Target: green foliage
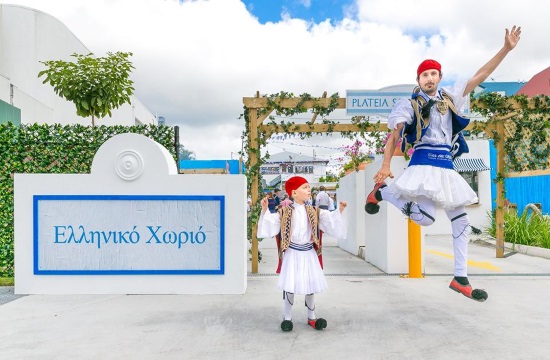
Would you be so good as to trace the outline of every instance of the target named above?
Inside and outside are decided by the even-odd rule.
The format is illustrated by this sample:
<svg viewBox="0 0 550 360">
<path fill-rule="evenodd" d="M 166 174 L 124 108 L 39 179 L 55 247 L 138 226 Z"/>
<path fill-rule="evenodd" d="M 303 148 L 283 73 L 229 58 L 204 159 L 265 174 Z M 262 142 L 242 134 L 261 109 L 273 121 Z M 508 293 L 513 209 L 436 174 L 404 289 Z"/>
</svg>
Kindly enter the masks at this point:
<svg viewBox="0 0 550 360">
<path fill-rule="evenodd" d="M 269 152 L 264 156 L 261 155 L 261 148 L 267 144 L 268 134 L 264 131 L 258 131 L 258 136 L 255 140 L 258 144 L 258 148 L 250 147 L 250 131 L 249 110 L 245 106 L 244 111 L 239 118 L 245 120 L 245 129 L 242 134 L 243 149 L 240 155 L 246 158 L 245 164 L 247 180 L 247 189 L 250 193 L 253 179 L 258 179 L 257 194 L 263 194 L 263 189 L 262 184 L 259 180 L 261 177 L 260 168 L 269 158 Z M 259 109 L 253 109 L 250 111 L 258 111 L 258 117 L 274 111 L 276 115 L 289 117 L 306 112 L 309 110 L 304 105 L 305 101 L 320 100 L 306 93 L 300 95 L 299 100 L 294 107 L 288 108 L 280 106 L 279 103 L 286 99 L 291 99 L 296 96 L 292 93 L 282 91 L 276 94 L 266 95 L 262 96 L 267 98 L 267 107 Z M 331 122 L 324 118 L 337 108 L 338 104 L 338 93 L 331 95 L 330 104 L 328 108 L 322 106 L 316 105 L 312 109 L 313 113 L 321 116 L 323 123 L 331 124 Z M 297 132 L 293 121 L 282 121 L 278 124 L 273 116 L 269 116 L 270 121 L 267 125 L 274 128 L 281 126 L 285 133 Z M 252 226 L 258 222 L 261 211 L 261 207 L 258 200 L 257 204 L 252 204 L 248 224 L 248 232 L 250 235 Z M 313 136 L 311 131 L 303 133 L 299 133 L 301 140 Z M 253 154 L 258 161 L 253 167 L 250 161 L 249 154 Z M 308 123 L 313 130 L 313 124 Z"/>
<path fill-rule="evenodd" d="M 345 146 L 342 149 L 344 153 L 344 157 L 349 160 L 343 167 L 343 171 L 351 170 L 358 171 L 361 163 L 368 162 L 372 161 L 373 154 L 372 151 L 368 151 L 363 148 L 364 143 L 359 140 L 355 140 L 353 144 Z"/>
<path fill-rule="evenodd" d="M 267 144 L 267 140 L 271 133 L 279 132 L 279 126 L 283 129 L 283 134 L 297 133 L 302 140 L 313 136 L 315 124 L 321 124 L 328 125 L 326 134 L 330 136 L 334 132 L 334 128 L 339 122 L 326 118 L 338 107 L 339 93 L 331 94 L 328 106 L 324 106 L 320 102 L 321 98 L 316 98 L 306 93 L 299 95 L 296 104 L 292 107 L 284 107 L 279 104 L 285 100 L 296 98 L 293 93 L 282 91 L 278 93 L 263 96 L 267 101 L 267 107 L 258 109 L 249 109 L 245 106 L 244 111 L 239 118 L 245 120 L 245 129 L 242 134 L 243 149 L 239 154 L 246 158 L 247 189 L 250 193 L 253 179 L 258 179 L 258 195 L 263 193 L 260 168 L 269 158 L 269 152 L 265 156 L 261 156 L 261 148 Z M 380 122 L 371 123 L 368 118 L 358 116 L 351 119 L 353 125 L 357 127 L 359 131 L 343 131 L 339 133 L 344 137 L 354 140 L 360 137 L 368 147 L 380 148 L 384 132 L 379 130 Z M 250 139 L 250 116 L 249 111 L 257 111 L 258 117 L 273 112 L 278 116 L 290 117 L 288 121 L 281 120 L 278 124 L 274 116 L 269 116 L 269 121 L 263 129 L 258 129 L 257 139 Z M 312 120 L 306 122 L 310 130 L 303 132 L 298 131 L 298 126 L 291 117 L 308 112 L 308 108 L 304 106 L 306 101 L 313 101 L 313 107 L 309 109 L 313 115 L 322 119 L 314 124 Z M 252 226 L 258 222 L 261 211 L 261 207 L 259 203 L 252 204 L 248 224 L 248 232 L 250 235 Z M 250 161 L 249 154 L 255 157 L 258 161 L 253 167 Z M 258 145 L 257 149 L 251 146 L 251 140 L 256 141 Z"/>
<path fill-rule="evenodd" d="M 359 171 L 358 164 L 356 166 L 354 162 L 350 160 L 350 161 L 344 164 L 341 169 L 339 174 L 339 178 L 341 178 L 352 171 Z"/>
<path fill-rule="evenodd" d="M 504 238 L 506 242 L 539 247 L 550 249 L 550 217 L 535 213 L 529 213 L 527 209 L 520 215 L 513 211 L 506 211 L 504 215 Z M 494 237 L 496 236 L 496 227 L 495 216 L 494 212 L 488 215 L 491 221 L 491 225 L 487 230 L 488 234 Z"/>
<path fill-rule="evenodd" d="M 14 230 L 14 200 L 13 196 L 14 184 L 14 173 L 55 173 L 82 174 L 89 173 L 94 155 L 102 144 L 110 138 L 116 135 L 128 132 L 142 134 L 154 140 L 169 150 L 175 160 L 174 138 L 175 134 L 173 127 L 148 125 L 132 126 L 103 126 L 93 127 L 78 125 L 39 125 L 17 126 L 10 123 L 0 124 L 0 152 L 3 156 L 0 160 L 0 276 L 13 276 L 14 270 L 14 254 L 13 250 Z"/>
<path fill-rule="evenodd" d="M 325 177 L 321 177 L 319 178 L 319 182 L 336 182 L 339 180 L 339 176 L 329 171 L 326 175 Z"/>
<path fill-rule="evenodd" d="M 474 121 L 473 134 L 484 131 L 497 121 L 501 121 L 499 116 L 506 116 L 514 125 L 514 131 L 513 136 L 501 140 L 494 129 L 489 135 L 496 142 L 505 140 L 506 162 L 506 171 L 521 171 L 537 169 L 545 169 L 549 167 L 550 143 L 550 123 L 548 117 L 550 105 L 550 97 L 544 96 L 534 97 L 529 102 L 525 96 L 504 97 L 493 93 L 484 94 L 475 100 L 472 92 L 472 111 L 480 114 L 489 120 L 485 121 Z M 252 155 L 258 160 L 253 167 L 248 157 L 246 161 L 248 184 L 248 190 L 251 191 L 252 179 L 258 179 L 258 193 L 262 194 L 260 167 L 269 157 L 269 152 L 262 158 L 260 149 L 266 145 L 268 136 L 282 128 L 284 134 L 298 133 L 301 139 L 311 136 L 314 130 L 314 124 L 310 121 L 306 122 L 311 131 L 298 132 L 299 127 L 295 122 L 282 120 L 278 124 L 273 116 L 269 116 L 270 122 L 258 131 L 257 139 L 250 139 L 250 132 L 249 111 L 257 111 L 259 117 L 274 111 L 277 116 L 285 116 L 289 117 L 303 113 L 308 110 L 304 105 L 306 101 L 314 101 L 315 105 L 311 110 L 313 114 L 320 115 L 322 119 L 321 124 L 329 124 L 327 132 L 330 136 L 338 122 L 325 118 L 338 107 L 338 93 L 332 94 L 329 106 L 324 107 L 316 101 L 320 99 L 305 93 L 300 95 L 295 106 L 286 109 L 279 105 L 284 100 L 294 98 L 294 94 L 282 91 L 276 94 L 264 95 L 267 100 L 267 107 L 259 109 L 249 109 L 245 106 L 240 118 L 245 118 L 245 129 L 242 135 L 243 147 L 242 156 Z M 375 149 L 381 149 L 387 136 L 387 131 L 380 131 L 380 122 L 371 123 L 368 118 L 361 116 L 352 117 L 352 124 L 356 125 L 357 131 L 340 131 L 341 136 L 355 140 L 359 138 L 364 139 L 366 144 Z M 259 204 L 253 204 L 248 224 L 249 234 L 251 226 L 258 221 L 261 208 Z M 500 174 L 496 181 L 503 182 L 504 175 Z M 257 142 L 257 148 L 251 147 L 251 141 Z M 515 100 L 516 107 L 511 106 Z M 525 149 L 520 153 L 518 149 Z M 407 152 L 406 156 L 411 154 Z"/>
<path fill-rule="evenodd" d="M 474 121 L 473 133 L 478 133 L 485 130 L 489 126 L 501 121 L 498 117 L 507 116 L 506 124 L 505 139 L 500 139 L 496 131 L 492 130 L 491 136 L 495 142 L 504 141 L 505 161 L 505 172 L 517 172 L 547 169 L 550 165 L 550 121 L 549 117 L 550 97 L 546 96 L 536 96 L 529 99 L 524 95 L 516 95 L 508 97 L 502 96 L 496 93 L 486 93 L 476 99 L 472 99 L 472 110 L 489 119 L 485 122 Z"/>
<path fill-rule="evenodd" d="M 179 155 L 179 160 L 195 160 L 196 158 L 196 156 L 194 152 L 185 148 L 184 146 L 180 144 L 179 147 L 178 151 Z"/>
<path fill-rule="evenodd" d="M 76 62 L 69 62 L 58 60 L 40 61 L 48 68 L 39 72 L 38 77 L 46 76 L 43 83 L 48 83 L 53 87 L 56 94 L 75 104 L 77 115 L 84 117 L 92 116 L 92 126 L 95 126 L 94 119 L 103 117 L 107 115 L 112 116 L 111 111 L 126 103 L 130 103 L 130 98 L 134 91 L 133 82 L 129 77 L 131 72 L 134 67 L 129 60 L 132 52 L 108 52 L 106 57 L 95 58 L 92 53 L 86 55 L 76 54 L 70 55 L 76 58 Z"/>
<path fill-rule="evenodd" d="M 14 284 L 14 278 L 12 277 L 0 277 L 0 286 L 13 286 Z"/>
</svg>

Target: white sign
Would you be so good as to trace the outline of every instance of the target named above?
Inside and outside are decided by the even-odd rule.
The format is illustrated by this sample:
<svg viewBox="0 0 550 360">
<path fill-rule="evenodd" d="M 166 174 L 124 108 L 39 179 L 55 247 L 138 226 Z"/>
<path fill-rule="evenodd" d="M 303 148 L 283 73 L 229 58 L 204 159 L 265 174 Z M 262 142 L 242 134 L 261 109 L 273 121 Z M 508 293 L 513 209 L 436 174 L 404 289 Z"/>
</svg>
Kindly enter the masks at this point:
<svg viewBox="0 0 550 360">
<path fill-rule="evenodd" d="M 95 154 L 89 174 L 14 174 L 14 214 L 15 294 L 244 294 L 247 286 L 248 251 L 246 198 L 247 193 L 246 176 L 242 174 L 221 175 L 217 174 L 179 174 L 173 157 L 166 148 L 143 135 L 128 133 L 114 136 L 105 142 Z"/>
<path fill-rule="evenodd" d="M 411 94 L 410 92 L 385 92 L 361 90 L 347 90 L 346 99 L 346 114 L 352 116 L 378 114 L 385 114 L 390 113 L 397 101 L 403 98 L 410 98 Z"/>
<path fill-rule="evenodd" d="M 224 200 L 223 196 L 110 195 L 35 195 L 33 216 L 34 228 L 34 275 L 71 275 L 172 274 L 224 274 Z"/>
</svg>

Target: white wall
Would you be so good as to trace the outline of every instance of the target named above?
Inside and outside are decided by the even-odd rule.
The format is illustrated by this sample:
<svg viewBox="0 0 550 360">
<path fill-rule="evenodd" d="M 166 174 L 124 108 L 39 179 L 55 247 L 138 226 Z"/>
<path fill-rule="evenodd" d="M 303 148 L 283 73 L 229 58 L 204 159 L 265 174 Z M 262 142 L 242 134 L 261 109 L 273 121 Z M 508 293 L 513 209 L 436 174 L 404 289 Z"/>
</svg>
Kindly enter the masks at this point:
<svg viewBox="0 0 550 360">
<path fill-rule="evenodd" d="M 0 4 L 0 75 L 5 78 L 0 83 L 0 98 L 10 104 L 9 93 L 9 85 L 13 84 L 17 90 L 14 94 L 13 105 L 21 109 L 21 124 L 42 123 L 76 124 L 91 125 L 91 118 L 84 118 L 77 116 L 74 104 L 63 99 L 57 95 L 49 84 L 42 84 L 43 78 L 37 78 L 38 73 L 46 68 L 39 61 L 54 60 L 75 61 L 70 55 L 74 53 L 85 54 L 92 52 L 62 23 L 55 18 L 45 13 L 32 9 L 14 5 L 8 5 Z M 157 124 L 155 116 L 142 105 L 134 96 L 132 102 L 134 110 L 130 104 L 126 104 L 113 111 L 113 117 L 107 117 L 102 119 L 97 123 L 101 125 L 122 125 L 129 126 L 135 124 L 134 113 L 143 124 Z"/>
<path fill-rule="evenodd" d="M 366 197 L 374 185 L 372 178 L 382 165 L 380 156 L 372 163 L 367 165 L 364 171 L 353 172 L 340 179 L 337 195 L 338 199 L 347 201 L 346 218 L 348 230 L 348 238 L 338 240 L 338 246 L 351 253 L 357 255 L 359 247 L 364 246 L 364 259 L 387 273 L 408 273 L 408 226 L 407 219 L 398 209 L 384 201 L 380 203 L 380 210 L 378 214 L 370 215 L 364 211 Z M 487 214 L 491 207 L 491 183 L 489 171 L 478 172 L 479 180 L 479 204 L 468 206 L 466 210 L 473 226 L 483 228 L 489 225 Z M 442 209 L 436 209 L 436 222 L 430 226 L 421 228 L 421 236 L 423 240 L 426 235 L 451 235 L 451 224 Z M 486 165 L 490 165 L 489 154 L 489 142 L 485 140 L 468 141 L 470 152 L 462 158 L 482 158 Z M 403 157 L 393 157 L 391 167 L 396 179 L 402 173 L 408 164 Z M 386 181 L 389 185 L 393 180 L 388 178 Z"/>
<path fill-rule="evenodd" d="M 377 214 L 371 215 L 364 212 L 366 217 L 365 224 L 366 241 L 365 242 L 365 260 L 387 273 L 394 273 L 405 274 L 409 272 L 408 261 L 408 218 L 392 205 L 385 201 L 380 202 L 380 209 Z M 380 169 L 382 161 L 380 158 L 365 167 L 364 181 L 367 194 L 373 189 L 374 185 L 373 176 Z M 408 164 L 403 157 L 397 156 L 392 159 L 391 166 L 391 170 L 394 175 L 394 179 L 387 179 L 385 183 L 390 184 L 403 173 Z"/>
<path fill-rule="evenodd" d="M 363 247 L 364 259 L 386 273 L 394 273 L 405 274 L 409 272 L 408 261 L 409 257 L 408 248 L 408 218 L 402 214 L 400 210 L 385 202 L 381 202 L 379 213 L 372 215 L 366 213 L 364 209 L 367 196 L 374 187 L 373 176 L 379 169 L 381 165 L 381 159 L 377 159 L 372 163 L 368 164 L 364 171 L 352 172 L 340 179 L 337 195 L 338 201 L 345 200 L 348 204 L 346 211 L 347 238 L 338 240 L 338 247 L 358 256 L 359 248 Z M 402 173 L 408 164 L 403 157 L 394 157 L 391 166 L 392 171 L 396 178 Z M 393 180 L 389 178 L 386 182 L 390 184 Z"/>
<path fill-rule="evenodd" d="M 1 99 L 9 104 L 10 102 L 9 97 L 10 99 L 10 85 L 9 78 L 8 78 L 4 76 L 0 73 L 0 99 Z M 1 53 L 1 48 L 0 50 L 0 55 Z"/>
<path fill-rule="evenodd" d="M 364 170 L 351 173 L 340 179 L 337 191 L 337 202 L 346 201 L 348 205 L 344 212 L 346 221 L 347 231 L 347 239 L 338 239 L 337 243 L 339 247 L 354 255 L 359 255 L 359 248 L 365 246 L 365 219 L 367 214 L 364 210 L 364 201 L 366 197 L 365 192 Z"/>
<path fill-rule="evenodd" d="M 49 124 L 56 123 L 55 118 L 55 110 L 44 103 L 32 97 L 18 88 L 14 87 L 13 105 L 17 108 L 21 109 L 21 124 L 32 124 L 36 123 L 41 124 Z M 86 119 L 80 118 L 84 120 Z"/>
<path fill-rule="evenodd" d="M 15 264 L 15 293 L 20 294 L 244 294 L 246 290 L 247 272 L 246 203 L 246 177 L 242 175 L 178 175 L 176 164 L 166 149 L 146 136 L 135 134 L 120 134 L 106 141 L 95 155 L 90 174 L 15 174 L 14 186 Z M 193 223 L 196 218 L 205 225 L 205 246 L 217 245 L 224 250 L 223 256 L 209 256 L 194 246 L 180 249 L 171 241 L 146 246 L 147 231 L 140 232 L 150 225 L 177 230 L 177 226 Z M 59 225 L 68 225 L 88 230 L 99 229 L 131 231 L 133 223 L 136 234 L 144 234 L 137 243 L 113 242 L 109 232 L 109 241 L 92 243 L 85 240 L 52 241 L 52 226 L 42 225 L 53 219 Z M 182 203 L 198 202 L 201 210 L 201 196 L 224 197 L 223 217 L 217 218 L 219 226 L 213 221 L 212 211 L 194 211 L 190 215 Z M 171 263 L 181 269 L 190 264 L 178 260 L 184 256 L 191 256 L 191 265 L 212 263 L 224 261 L 224 272 L 220 274 L 175 273 L 166 265 Z M 72 210 L 49 214 L 35 196 L 59 198 L 81 196 L 64 207 Z M 113 196 L 128 196 L 146 198 L 129 204 L 113 214 L 111 208 L 117 201 Z M 164 198 L 156 201 L 158 212 L 150 211 L 142 204 L 155 196 Z M 84 199 L 95 196 L 103 198 L 92 205 L 103 208 L 91 210 L 90 200 Z M 188 197 L 175 203 L 163 199 L 171 196 Z M 46 270 L 40 267 L 40 260 L 45 258 L 49 254 Z M 159 267 L 161 271 L 168 269 L 173 273 L 158 273 Z M 186 230 L 197 231 L 194 226 Z M 112 273 L 122 269 L 125 273 Z"/>
</svg>

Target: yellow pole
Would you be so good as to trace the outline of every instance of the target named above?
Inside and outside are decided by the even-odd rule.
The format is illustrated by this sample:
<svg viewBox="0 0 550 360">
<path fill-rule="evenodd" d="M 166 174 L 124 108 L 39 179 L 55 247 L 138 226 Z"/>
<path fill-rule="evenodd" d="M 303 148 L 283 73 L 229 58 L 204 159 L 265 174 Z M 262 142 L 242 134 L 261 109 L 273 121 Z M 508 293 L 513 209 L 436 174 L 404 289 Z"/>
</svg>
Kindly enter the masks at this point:
<svg viewBox="0 0 550 360">
<path fill-rule="evenodd" d="M 421 231 L 420 226 L 413 221 L 409 217 L 408 222 L 408 242 L 409 264 L 409 278 L 423 278 L 422 271 L 421 238 Z"/>
</svg>

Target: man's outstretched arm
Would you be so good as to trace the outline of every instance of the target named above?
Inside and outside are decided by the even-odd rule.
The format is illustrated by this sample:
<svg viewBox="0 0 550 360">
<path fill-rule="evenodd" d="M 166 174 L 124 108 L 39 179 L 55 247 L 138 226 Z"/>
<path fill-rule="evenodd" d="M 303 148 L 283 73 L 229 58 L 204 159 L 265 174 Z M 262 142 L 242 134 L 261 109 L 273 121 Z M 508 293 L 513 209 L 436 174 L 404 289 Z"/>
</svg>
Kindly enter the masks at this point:
<svg viewBox="0 0 550 360">
<path fill-rule="evenodd" d="M 474 76 L 469 80 L 464 91 L 463 96 L 467 95 L 489 77 L 489 76 L 498 66 L 511 50 L 515 48 L 520 39 L 521 31 L 521 27 L 517 27 L 514 25 L 510 32 L 507 28 L 505 31 L 505 41 L 503 46 L 497 53 L 497 54 L 478 70 Z"/>
</svg>

